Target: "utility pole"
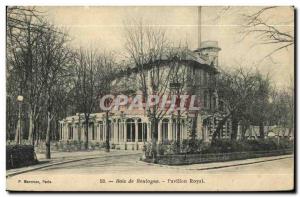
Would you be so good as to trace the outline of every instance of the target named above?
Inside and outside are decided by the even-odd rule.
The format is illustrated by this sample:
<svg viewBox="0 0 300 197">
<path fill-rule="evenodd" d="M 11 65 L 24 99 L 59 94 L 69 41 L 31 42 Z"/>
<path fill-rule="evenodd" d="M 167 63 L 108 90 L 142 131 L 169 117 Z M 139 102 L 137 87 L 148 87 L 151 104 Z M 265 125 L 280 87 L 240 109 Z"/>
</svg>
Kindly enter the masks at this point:
<svg viewBox="0 0 300 197">
<path fill-rule="evenodd" d="M 198 48 L 200 48 L 201 44 L 201 16 L 202 6 L 198 6 Z"/>
</svg>

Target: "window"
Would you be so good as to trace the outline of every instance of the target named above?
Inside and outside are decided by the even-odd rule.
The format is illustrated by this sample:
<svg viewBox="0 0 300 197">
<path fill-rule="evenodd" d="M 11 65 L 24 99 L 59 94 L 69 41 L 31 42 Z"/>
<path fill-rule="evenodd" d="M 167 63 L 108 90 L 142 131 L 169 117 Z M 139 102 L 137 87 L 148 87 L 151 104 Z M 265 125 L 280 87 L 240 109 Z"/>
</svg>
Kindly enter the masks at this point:
<svg viewBox="0 0 300 197">
<path fill-rule="evenodd" d="M 99 125 L 100 129 L 99 127 L 100 133 L 100 141 L 104 141 L 104 136 L 103 123 L 101 120 L 99 123 Z"/>
<path fill-rule="evenodd" d="M 129 119 L 126 121 L 127 133 L 127 142 L 134 142 L 135 140 L 135 123 L 133 119 Z"/>
<path fill-rule="evenodd" d="M 203 85 L 206 86 L 207 84 L 207 74 L 204 70 L 203 75 Z"/>
<path fill-rule="evenodd" d="M 205 91 L 203 97 L 203 107 L 206 108 L 207 108 L 207 102 L 208 104 L 207 97 L 207 91 Z"/>
<path fill-rule="evenodd" d="M 142 142 L 143 138 L 143 122 L 142 124 L 141 119 L 138 119 L 138 141 L 141 142 Z"/>
<path fill-rule="evenodd" d="M 168 139 L 168 123 L 169 123 L 168 119 L 163 119 L 162 124 L 162 141 L 167 141 Z"/>
<path fill-rule="evenodd" d="M 143 141 L 147 141 L 147 123 L 143 123 Z"/>
<path fill-rule="evenodd" d="M 74 126 L 70 125 L 68 127 L 68 138 L 69 140 L 73 139 L 73 127 Z"/>
<path fill-rule="evenodd" d="M 92 135 L 91 133 L 92 140 L 95 140 L 95 134 L 94 123 L 90 123 L 89 126 L 90 129 L 91 127 Z"/>
</svg>

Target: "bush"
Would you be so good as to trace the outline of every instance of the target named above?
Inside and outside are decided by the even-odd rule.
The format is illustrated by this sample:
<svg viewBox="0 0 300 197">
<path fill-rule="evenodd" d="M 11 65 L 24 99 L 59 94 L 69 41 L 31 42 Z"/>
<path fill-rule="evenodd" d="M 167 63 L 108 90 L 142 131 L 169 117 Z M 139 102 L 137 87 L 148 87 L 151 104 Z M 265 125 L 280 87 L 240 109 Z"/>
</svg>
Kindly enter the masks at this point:
<svg viewBox="0 0 300 197">
<path fill-rule="evenodd" d="M 197 153 L 201 152 L 203 145 L 204 145 L 203 140 L 193 139 L 186 139 L 182 141 L 181 148 L 181 153 L 188 153 L 192 154 L 193 153 Z"/>
<path fill-rule="evenodd" d="M 115 149 L 116 147 L 116 146 L 113 142 L 111 145 L 111 149 Z"/>
<path fill-rule="evenodd" d="M 279 140 L 278 150 L 279 149 L 293 149 L 294 145 L 294 141 L 287 138 L 283 138 Z"/>
<path fill-rule="evenodd" d="M 172 141 L 168 147 L 166 155 L 167 154 L 176 154 L 178 145 L 176 144 L 179 144 L 175 141 Z"/>
<path fill-rule="evenodd" d="M 152 144 L 149 142 L 147 142 L 144 146 L 145 157 L 148 158 L 150 158 L 152 155 Z"/>
<path fill-rule="evenodd" d="M 6 169 L 18 168 L 21 167 L 35 164 L 38 162 L 34 151 L 34 147 L 31 145 L 7 145 L 6 148 Z"/>
<path fill-rule="evenodd" d="M 260 151 L 267 151 L 281 149 L 288 149 L 293 147 L 293 143 L 291 140 L 287 139 L 279 139 L 281 140 L 275 139 L 265 139 L 245 140 L 239 140 L 235 141 L 228 139 L 218 139 L 209 147 L 208 148 L 200 152 L 205 153 L 220 153 L 239 152 Z"/>
<path fill-rule="evenodd" d="M 166 153 L 167 147 L 169 145 L 165 145 L 161 143 L 157 145 L 158 147 L 158 154 L 160 155 L 164 155 Z"/>
<path fill-rule="evenodd" d="M 136 145 L 136 150 L 139 150 L 139 146 L 137 142 Z"/>
</svg>

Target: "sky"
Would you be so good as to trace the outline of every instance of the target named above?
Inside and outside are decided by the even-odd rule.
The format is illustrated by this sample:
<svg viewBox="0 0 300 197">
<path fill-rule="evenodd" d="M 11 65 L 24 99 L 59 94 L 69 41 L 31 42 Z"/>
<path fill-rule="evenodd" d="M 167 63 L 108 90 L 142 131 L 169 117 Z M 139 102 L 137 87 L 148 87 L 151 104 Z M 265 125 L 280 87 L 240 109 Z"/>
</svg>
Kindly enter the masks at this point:
<svg viewBox="0 0 300 197">
<path fill-rule="evenodd" d="M 86 6 L 82 7 L 38 7 L 46 16 L 48 20 L 56 26 L 67 30 L 72 40 L 71 43 L 74 47 L 95 48 L 99 50 L 113 51 L 121 56 L 125 56 L 124 45 L 124 26 L 134 20 L 142 20 L 147 24 L 155 26 L 163 27 L 166 31 L 169 40 L 175 43 L 188 43 L 189 48 L 193 50 L 197 48 L 198 44 L 198 7 L 134 7 L 93 7 Z M 218 41 L 218 45 L 222 49 L 219 53 L 219 67 L 223 69 L 236 68 L 241 66 L 251 69 L 257 69 L 264 74 L 268 74 L 277 87 L 282 88 L 289 86 L 294 77 L 294 49 L 291 47 L 282 50 L 272 55 L 272 60 L 264 57 L 274 49 L 273 46 L 259 45 L 256 37 L 250 36 L 242 40 L 240 32 L 244 14 L 250 14 L 262 9 L 259 7 L 202 7 L 201 12 L 201 41 L 210 40 Z M 269 23 L 285 31 L 293 31 L 293 8 L 289 7 L 282 7 L 266 13 L 264 17 Z"/>
</svg>

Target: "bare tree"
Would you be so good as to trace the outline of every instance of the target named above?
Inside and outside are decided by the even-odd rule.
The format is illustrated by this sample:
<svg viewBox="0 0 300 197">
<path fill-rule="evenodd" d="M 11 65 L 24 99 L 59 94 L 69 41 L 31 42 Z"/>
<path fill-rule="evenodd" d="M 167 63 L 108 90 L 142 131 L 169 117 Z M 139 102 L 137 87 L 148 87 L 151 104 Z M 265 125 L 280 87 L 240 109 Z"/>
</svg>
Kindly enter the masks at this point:
<svg viewBox="0 0 300 197">
<path fill-rule="evenodd" d="M 52 121 L 56 114 L 55 108 L 56 102 L 58 102 L 56 95 L 54 94 L 60 86 L 67 82 L 69 75 L 68 71 L 71 61 L 72 54 L 66 45 L 68 41 L 67 35 L 61 32 L 53 27 L 49 26 L 49 29 L 52 29 L 56 31 L 48 31 L 43 33 L 41 40 L 41 45 L 38 46 L 38 50 L 40 54 L 40 61 L 41 68 L 40 72 L 41 82 L 42 80 L 43 95 L 45 100 L 45 104 L 47 116 L 46 139 L 46 158 L 51 158 L 50 151 L 51 127 Z"/>
<path fill-rule="evenodd" d="M 137 71 L 137 80 L 139 85 L 138 89 L 141 90 L 143 98 L 145 98 L 145 103 L 151 103 L 149 95 L 156 95 L 160 97 L 166 93 L 170 93 L 170 83 L 172 82 L 171 78 L 176 79 L 176 73 L 180 72 L 179 66 L 171 66 L 174 65 L 179 65 L 181 60 L 183 60 L 182 56 L 187 55 L 186 48 L 183 50 L 178 47 L 176 51 L 166 37 L 166 31 L 159 27 L 154 27 L 147 24 L 141 20 L 139 21 L 133 21 L 132 24 L 126 24 L 125 33 L 126 42 L 125 47 L 130 59 Z M 152 107 L 146 108 L 146 114 L 151 123 L 151 134 L 153 154 L 153 158 L 156 159 L 156 152 L 158 136 L 158 122 L 167 114 L 167 110 L 159 108 L 159 104 L 154 104 Z M 184 83 L 180 83 L 182 84 L 176 88 L 176 95 L 183 87 Z M 180 135 L 179 130 L 176 134 Z"/>
<path fill-rule="evenodd" d="M 34 123 L 36 120 L 41 109 L 41 105 L 39 105 L 42 88 L 39 76 L 39 59 L 37 47 L 39 46 L 42 34 L 45 24 L 38 19 L 35 13 L 35 10 L 15 7 L 11 8 L 8 8 L 7 37 L 7 59 L 8 63 L 7 70 L 7 75 L 8 81 L 17 80 L 18 85 L 14 86 L 14 92 L 11 92 L 12 95 L 23 95 L 25 99 L 24 100 L 25 105 L 29 108 L 29 140 L 32 141 L 32 135 L 34 128 Z M 17 140 L 20 132 L 18 128 L 15 135 Z"/>
<path fill-rule="evenodd" d="M 241 31 L 243 38 L 251 35 L 255 37 L 260 44 L 265 45 L 270 45 L 274 47 L 271 52 L 267 54 L 264 58 L 270 58 L 275 53 L 281 50 L 285 49 L 294 45 L 294 30 L 293 25 L 294 21 L 285 21 L 285 23 L 280 25 L 274 24 L 269 20 L 268 15 L 273 13 L 271 12 L 276 12 L 279 7 L 273 6 L 265 7 L 258 10 L 257 12 L 249 14 L 243 14 L 245 19 L 245 23 Z M 292 6 L 288 9 L 294 9 Z"/>
<path fill-rule="evenodd" d="M 110 89 L 110 82 L 114 77 L 113 73 L 113 68 L 115 64 L 114 59 L 112 54 L 100 54 L 93 50 L 85 50 L 81 49 L 74 55 L 74 75 L 73 73 L 74 85 L 73 93 L 74 95 L 74 102 L 76 106 L 78 112 L 84 114 L 85 126 L 84 130 L 85 136 L 85 140 L 84 145 L 87 150 L 88 148 L 88 132 L 90 117 L 91 113 L 97 111 L 99 104 L 99 99 L 104 95 L 108 93 Z"/>
<path fill-rule="evenodd" d="M 67 71 L 66 67 L 69 57 L 69 50 L 66 45 L 67 39 L 67 35 L 60 30 L 48 24 L 48 22 L 39 15 L 40 13 L 35 8 L 29 7 L 7 7 L 7 14 L 7 74 L 9 102 L 13 102 L 18 95 L 23 95 L 24 99 L 22 109 L 23 113 L 22 120 L 28 120 L 29 124 L 24 121 L 23 131 L 28 128 L 28 141 L 33 145 L 35 136 L 37 141 L 43 136 L 46 136 L 47 157 L 50 157 L 50 137 L 51 133 L 50 125 L 56 125 L 52 121 L 56 113 L 67 110 L 57 110 L 55 104 L 57 100 L 55 93 L 59 85 L 61 86 L 68 77 L 65 76 Z M 18 138 L 21 131 L 17 128 L 15 135 L 16 142 L 20 140 Z M 65 100 L 60 97 L 60 101 Z M 48 115 L 44 118 L 44 113 Z M 46 133 L 42 133 L 45 129 Z M 13 121 L 14 119 L 9 120 Z"/>
<path fill-rule="evenodd" d="M 284 128 L 288 128 L 288 136 L 292 138 L 292 133 L 294 129 L 294 91 L 292 86 L 291 88 L 285 89 L 273 89 L 271 96 L 270 107 L 269 113 L 270 115 L 268 120 L 275 125 L 280 126 Z"/>
<path fill-rule="evenodd" d="M 240 68 L 230 72 L 225 72 L 223 71 L 220 75 L 218 82 L 217 88 L 218 88 L 219 99 L 224 109 L 223 110 L 225 113 L 222 118 L 219 122 L 212 136 L 212 145 L 220 134 L 220 132 L 226 122 L 231 119 L 232 123 L 231 139 L 236 139 L 237 135 L 238 124 L 242 117 L 245 110 L 247 106 L 252 106 L 253 100 L 254 97 L 258 88 L 257 78 L 255 74 L 249 71 L 246 71 Z"/>
</svg>

